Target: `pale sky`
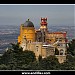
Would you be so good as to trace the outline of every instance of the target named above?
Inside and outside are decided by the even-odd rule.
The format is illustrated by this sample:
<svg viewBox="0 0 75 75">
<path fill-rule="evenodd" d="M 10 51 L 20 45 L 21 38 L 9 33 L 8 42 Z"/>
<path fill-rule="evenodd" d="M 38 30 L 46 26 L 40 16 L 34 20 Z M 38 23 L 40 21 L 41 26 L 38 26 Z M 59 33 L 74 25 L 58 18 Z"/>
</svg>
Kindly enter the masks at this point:
<svg viewBox="0 0 75 75">
<path fill-rule="evenodd" d="M 47 17 L 48 19 L 48 25 L 74 25 L 74 17 L 75 17 L 74 13 L 75 9 L 75 5 L 0 5 L 0 25 L 19 25 L 23 23 L 29 18 L 31 22 L 32 21 L 35 26 L 39 24 L 40 26 L 40 18 L 43 17 Z"/>
</svg>

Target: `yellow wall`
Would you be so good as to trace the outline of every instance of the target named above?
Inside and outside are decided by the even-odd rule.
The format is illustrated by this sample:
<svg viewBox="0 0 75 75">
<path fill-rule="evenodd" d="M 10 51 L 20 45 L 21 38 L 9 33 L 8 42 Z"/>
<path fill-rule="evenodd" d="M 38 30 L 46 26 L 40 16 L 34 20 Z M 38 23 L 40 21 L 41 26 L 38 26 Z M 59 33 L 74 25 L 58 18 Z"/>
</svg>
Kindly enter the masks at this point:
<svg viewBox="0 0 75 75">
<path fill-rule="evenodd" d="M 23 31 L 23 36 L 27 36 L 26 37 L 28 41 L 31 40 L 33 42 L 35 42 L 35 29 L 32 27 L 25 27 Z"/>
<path fill-rule="evenodd" d="M 20 35 L 18 37 L 18 43 L 22 43 L 22 37 L 23 31 L 22 27 L 23 29 L 23 24 L 21 24 L 20 29 Z"/>
<path fill-rule="evenodd" d="M 24 27 L 23 24 L 20 26 L 20 35 L 18 37 L 18 42 L 22 41 L 20 42 L 22 42 L 23 37 L 26 36 L 27 41 L 28 41 L 32 40 L 30 41 L 35 42 L 35 28 L 33 27 Z"/>
<path fill-rule="evenodd" d="M 19 35 L 18 38 L 18 43 L 21 43 L 21 39 Z"/>
<path fill-rule="evenodd" d="M 50 43 L 52 43 L 56 42 L 56 38 L 60 39 L 61 37 L 61 42 L 64 43 L 65 43 L 65 40 L 63 34 L 59 34 L 51 33 L 50 34 L 46 34 L 46 41 Z"/>
</svg>

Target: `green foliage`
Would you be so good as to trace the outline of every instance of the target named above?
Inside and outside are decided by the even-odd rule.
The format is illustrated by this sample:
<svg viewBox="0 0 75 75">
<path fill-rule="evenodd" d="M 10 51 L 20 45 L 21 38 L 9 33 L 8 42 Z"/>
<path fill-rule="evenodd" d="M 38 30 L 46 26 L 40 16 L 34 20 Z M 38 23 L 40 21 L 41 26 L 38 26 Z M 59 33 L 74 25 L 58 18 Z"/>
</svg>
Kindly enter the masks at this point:
<svg viewBox="0 0 75 75">
<path fill-rule="evenodd" d="M 30 70 L 31 69 L 31 65 L 27 64 L 29 65 L 25 64 L 23 65 L 22 65 L 21 69 L 24 70 Z"/>
<path fill-rule="evenodd" d="M 6 70 L 7 68 L 8 67 L 4 64 L 1 64 L 0 66 L 0 70 Z"/>
<path fill-rule="evenodd" d="M 39 61 L 37 61 L 39 60 L 35 61 L 31 63 L 30 64 L 31 68 L 30 66 L 30 70 L 42 70 L 42 66 L 41 66 Z"/>
<path fill-rule="evenodd" d="M 75 55 L 72 54 L 72 53 L 68 53 L 70 54 L 67 54 L 66 60 L 67 61 L 61 64 L 60 65 L 60 69 L 63 70 L 75 70 Z M 69 52 L 71 51 L 69 50 L 68 48 Z"/>
<path fill-rule="evenodd" d="M 71 40 L 73 41 L 69 42 L 68 46 L 69 45 L 68 49 L 67 47 L 67 55 L 66 62 L 65 62 L 61 64 L 60 65 L 60 69 L 63 70 L 75 70 L 75 40 Z"/>
<path fill-rule="evenodd" d="M 3 64 L 9 67 L 7 68 L 10 69 L 23 69 L 20 67 L 26 64 L 29 65 L 30 62 L 34 62 L 36 60 L 35 55 L 36 54 L 32 52 L 34 51 L 30 51 L 26 50 L 24 52 L 20 46 L 19 48 L 19 44 L 11 44 L 12 46 L 12 48 L 7 50 L 3 55 L 0 60 L 1 64 Z"/>
<path fill-rule="evenodd" d="M 31 69 L 34 70 L 52 70 L 59 69 L 59 63 L 57 59 L 57 58 L 54 57 L 54 56 L 50 56 L 46 58 L 42 58 L 39 62 L 38 60 L 31 63 L 30 66 L 31 64 Z"/>
<path fill-rule="evenodd" d="M 39 54 L 38 61 L 41 61 L 42 60 L 42 56 L 40 55 Z"/>
<path fill-rule="evenodd" d="M 75 70 L 75 41 L 71 41 L 71 43 L 69 43 L 69 48 L 67 50 L 68 52 L 67 57 L 65 62 L 61 64 L 59 63 L 57 58 L 54 56 L 50 56 L 46 58 L 41 58 L 43 57 L 39 55 L 39 56 L 38 60 L 36 60 L 35 53 L 33 51 L 29 51 L 27 50 L 23 51 L 23 49 L 19 46 L 18 42 L 17 44 L 11 44 L 11 48 L 6 51 L 3 55 L 4 56 L 0 56 L 0 70 Z M 59 53 L 58 49 L 55 49 L 55 54 L 58 55 Z"/>
<path fill-rule="evenodd" d="M 19 43 L 15 44 L 11 43 L 12 49 L 15 53 L 22 52 L 23 51 L 22 47 L 19 46 Z"/>
<path fill-rule="evenodd" d="M 40 61 L 40 66 L 41 66 L 43 70 L 51 70 L 60 69 L 58 68 L 59 64 L 59 63 L 56 57 L 54 56 L 50 56 L 46 58 L 45 58 Z"/>
<path fill-rule="evenodd" d="M 75 41 L 72 40 L 68 45 L 69 45 L 69 48 L 67 48 L 68 53 L 74 56 L 75 56 Z"/>
</svg>

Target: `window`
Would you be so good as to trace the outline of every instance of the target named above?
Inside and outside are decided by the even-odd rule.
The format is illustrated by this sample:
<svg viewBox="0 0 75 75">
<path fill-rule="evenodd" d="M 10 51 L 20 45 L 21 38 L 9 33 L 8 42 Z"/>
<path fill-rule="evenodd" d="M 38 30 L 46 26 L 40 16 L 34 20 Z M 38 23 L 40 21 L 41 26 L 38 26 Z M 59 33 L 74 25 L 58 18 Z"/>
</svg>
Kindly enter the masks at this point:
<svg viewBox="0 0 75 75">
<path fill-rule="evenodd" d="M 62 41 L 60 38 L 59 41 Z"/>
<path fill-rule="evenodd" d="M 64 51 L 62 48 L 60 51 L 60 55 L 63 55 Z"/>
<path fill-rule="evenodd" d="M 60 46 L 60 44 L 57 44 L 57 46 Z"/>
<path fill-rule="evenodd" d="M 38 51 L 38 48 L 35 49 Z"/>
<path fill-rule="evenodd" d="M 59 44 L 56 46 L 63 46 L 63 44 Z"/>
<path fill-rule="evenodd" d="M 59 55 L 59 51 L 56 47 L 55 50 L 55 55 Z"/>
<path fill-rule="evenodd" d="M 51 41 L 51 40 L 50 39 L 50 41 Z"/>
<path fill-rule="evenodd" d="M 36 47 L 38 47 L 37 45 Z"/>
<path fill-rule="evenodd" d="M 36 46 L 36 50 L 38 51 L 38 46 Z"/>
<path fill-rule="evenodd" d="M 31 40 L 28 41 L 31 43 Z"/>
<path fill-rule="evenodd" d="M 62 38 L 59 38 L 59 41 L 62 41 Z"/>
</svg>

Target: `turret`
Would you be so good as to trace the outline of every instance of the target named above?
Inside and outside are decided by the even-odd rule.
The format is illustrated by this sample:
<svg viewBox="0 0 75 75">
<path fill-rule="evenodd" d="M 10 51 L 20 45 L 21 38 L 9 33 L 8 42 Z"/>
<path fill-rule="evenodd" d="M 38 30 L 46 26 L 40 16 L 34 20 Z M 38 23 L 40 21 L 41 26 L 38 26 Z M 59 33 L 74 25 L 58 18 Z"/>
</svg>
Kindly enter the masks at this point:
<svg viewBox="0 0 75 75">
<path fill-rule="evenodd" d="M 41 18 L 41 21 L 40 26 L 41 24 L 40 29 L 44 29 L 42 30 L 47 31 L 47 18 Z"/>
</svg>

